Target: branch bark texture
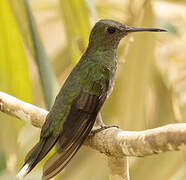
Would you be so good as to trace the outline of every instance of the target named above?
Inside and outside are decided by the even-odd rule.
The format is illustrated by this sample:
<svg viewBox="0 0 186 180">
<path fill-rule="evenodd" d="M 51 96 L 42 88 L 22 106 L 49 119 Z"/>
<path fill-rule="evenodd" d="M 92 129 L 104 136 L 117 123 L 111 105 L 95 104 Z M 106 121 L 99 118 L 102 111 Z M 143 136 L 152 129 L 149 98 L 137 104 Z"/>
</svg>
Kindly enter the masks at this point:
<svg viewBox="0 0 186 180">
<path fill-rule="evenodd" d="M 141 157 L 149 155 L 156 154 L 168 151 L 175 151 L 185 149 L 186 145 L 186 123 L 181 123 L 177 124 L 171 124 L 157 128 L 141 131 L 124 131 L 120 129 L 114 128 L 110 128 L 95 134 L 88 137 L 84 144 L 102 153 L 106 154 L 109 158 L 108 162 L 110 167 L 112 163 L 122 163 L 124 167 L 128 166 L 126 156 L 132 156 Z M 45 120 L 48 111 L 30 104 L 24 102 L 16 98 L 2 92 L 0 92 L 0 111 L 16 117 L 20 119 L 30 123 L 34 126 L 41 128 Z M 111 168 L 111 175 L 115 177 L 117 170 L 121 173 L 123 171 L 116 169 Z M 120 177 L 124 177 L 121 179 L 129 179 L 129 175 L 123 175 L 128 172 L 124 171 Z M 118 169 L 122 165 L 118 166 Z M 118 158 L 120 159 L 118 162 Z"/>
<path fill-rule="evenodd" d="M 120 129 L 115 128 L 111 128 L 107 129 L 87 138 L 85 145 L 90 146 L 90 147 L 99 151 L 107 155 L 116 157 L 131 156 L 135 156 L 140 157 L 163 152 L 170 151 L 180 150 L 186 147 L 186 123 L 181 123 L 177 124 L 171 124 L 157 128 L 141 131 L 123 131 Z M 45 120 L 48 111 L 30 104 L 24 102 L 3 92 L 0 92 L 0 111 L 8 114 L 30 123 L 34 126 L 41 128 Z"/>
</svg>

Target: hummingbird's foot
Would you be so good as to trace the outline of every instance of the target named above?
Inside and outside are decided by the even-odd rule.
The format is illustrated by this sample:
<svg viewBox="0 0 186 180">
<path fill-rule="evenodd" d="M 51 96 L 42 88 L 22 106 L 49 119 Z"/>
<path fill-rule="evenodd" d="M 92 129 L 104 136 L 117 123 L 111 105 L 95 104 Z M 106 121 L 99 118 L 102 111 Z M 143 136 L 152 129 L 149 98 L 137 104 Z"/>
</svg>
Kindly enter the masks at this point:
<svg viewBox="0 0 186 180">
<path fill-rule="evenodd" d="M 116 128 L 120 128 L 116 125 L 107 125 L 109 126 L 105 125 L 103 126 L 99 127 L 101 128 L 93 129 L 90 133 L 90 135 L 95 135 L 95 134 L 100 132 L 106 129 L 115 127 Z"/>
</svg>

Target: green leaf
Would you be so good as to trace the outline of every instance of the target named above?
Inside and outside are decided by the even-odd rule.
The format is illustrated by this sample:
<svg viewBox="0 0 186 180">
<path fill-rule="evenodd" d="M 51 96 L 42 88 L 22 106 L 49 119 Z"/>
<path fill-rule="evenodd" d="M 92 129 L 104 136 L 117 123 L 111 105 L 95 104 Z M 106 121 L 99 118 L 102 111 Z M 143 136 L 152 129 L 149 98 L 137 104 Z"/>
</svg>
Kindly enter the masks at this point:
<svg viewBox="0 0 186 180">
<path fill-rule="evenodd" d="M 31 86 L 28 69 L 27 60 L 25 55 L 22 41 L 20 33 L 14 17 L 8 0 L 1 0 L 0 9 L 0 91 L 4 91 L 25 101 L 31 102 L 32 98 L 31 91 Z M 12 156 L 16 157 L 18 153 L 17 135 L 19 130 L 23 123 L 13 118 L 2 113 L 0 113 L 0 122 L 1 126 L 0 137 L 0 152 L 4 152 L 5 156 L 1 154 L 0 160 L 1 168 L 4 168 L 3 157 L 4 156 L 8 159 Z M 10 164 L 12 168 L 16 168 L 16 161 Z"/>
<path fill-rule="evenodd" d="M 38 34 L 37 28 L 32 14 L 31 10 L 27 1 L 28 0 L 24 0 L 24 3 L 28 21 L 30 29 L 32 39 L 33 43 L 33 47 L 35 52 L 35 57 L 38 68 L 39 73 L 40 75 L 40 79 L 44 96 L 45 103 L 47 107 L 47 109 L 50 109 L 54 101 L 56 94 L 58 90 L 58 86 L 56 78 L 54 73 L 49 59 L 43 46 Z"/>
<path fill-rule="evenodd" d="M 94 19 L 94 21 L 98 21 L 98 17 L 96 9 L 95 4 L 92 0 L 85 0 L 86 3 L 88 8 L 89 8 L 90 12 Z"/>
<path fill-rule="evenodd" d="M 85 2 L 84 0 L 70 0 L 72 1 L 66 0 L 60 0 L 60 2 L 61 12 L 63 16 L 63 20 L 65 27 L 66 31 L 66 35 L 68 44 L 67 43 L 68 48 L 68 52 L 70 56 L 72 61 L 75 63 L 77 62 L 84 51 L 88 44 L 89 35 L 90 31 L 90 25 L 88 15 L 89 12 Z"/>
<path fill-rule="evenodd" d="M 2 151 L 0 151 L 0 172 L 4 170 L 6 167 L 6 162 L 5 153 Z"/>
<path fill-rule="evenodd" d="M 31 86 L 28 72 L 28 68 L 26 58 L 23 47 L 22 42 L 18 28 L 10 8 L 9 4 L 7 0 L 1 0 L 0 13 L 0 66 L 0 89 L 3 91 L 10 93 L 15 96 L 21 99 L 26 101 L 31 102 Z"/>
<path fill-rule="evenodd" d="M 22 2 L 22 1 L 9 0 L 9 3 L 13 13 L 18 26 L 20 32 L 23 38 L 22 38 L 24 43 L 30 52 L 30 53 L 33 57 L 34 53 L 33 46 L 30 34 L 29 24 L 28 26 L 27 18 L 25 10 L 24 5 Z"/>
</svg>

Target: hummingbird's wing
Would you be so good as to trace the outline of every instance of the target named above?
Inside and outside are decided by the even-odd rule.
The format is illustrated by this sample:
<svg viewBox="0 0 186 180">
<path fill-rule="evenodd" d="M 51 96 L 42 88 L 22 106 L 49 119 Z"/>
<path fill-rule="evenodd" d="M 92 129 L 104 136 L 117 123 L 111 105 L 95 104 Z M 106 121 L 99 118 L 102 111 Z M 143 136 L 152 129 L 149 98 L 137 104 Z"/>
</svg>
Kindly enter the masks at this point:
<svg viewBox="0 0 186 180">
<path fill-rule="evenodd" d="M 63 130 L 60 135 L 59 138 L 58 143 L 59 141 L 59 147 L 56 153 L 49 159 L 47 161 L 44 166 L 43 173 L 43 180 L 47 180 L 53 177 L 61 171 L 68 163 L 78 150 L 90 132 L 92 128 L 95 121 L 97 115 L 106 98 L 107 94 L 106 92 L 107 90 L 105 83 L 102 83 L 100 87 L 100 92 L 101 92 L 99 96 L 94 95 L 87 92 L 81 91 L 80 93 L 75 99 L 72 104 L 70 112 L 64 124 Z"/>
</svg>

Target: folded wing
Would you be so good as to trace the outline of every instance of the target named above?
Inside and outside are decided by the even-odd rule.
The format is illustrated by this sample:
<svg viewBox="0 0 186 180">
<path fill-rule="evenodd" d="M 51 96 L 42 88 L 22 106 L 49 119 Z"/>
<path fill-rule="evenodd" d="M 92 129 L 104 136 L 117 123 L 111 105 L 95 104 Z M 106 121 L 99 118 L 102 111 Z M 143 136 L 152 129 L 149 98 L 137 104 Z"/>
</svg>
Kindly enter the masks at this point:
<svg viewBox="0 0 186 180">
<path fill-rule="evenodd" d="M 101 92 L 98 96 L 96 95 L 91 94 L 87 92 L 81 91 L 77 98 L 73 101 L 70 111 L 70 112 L 64 124 L 63 129 L 59 137 L 59 146 L 57 152 L 45 163 L 43 171 L 43 180 L 45 180 L 49 179 L 53 177 L 61 171 L 68 163 L 78 150 L 90 132 L 94 124 L 97 115 L 100 109 L 106 98 L 106 95 L 105 90 L 107 90 L 103 88 L 102 87 Z"/>
</svg>

